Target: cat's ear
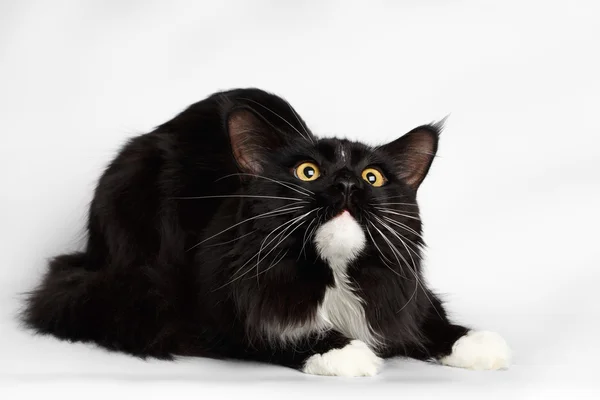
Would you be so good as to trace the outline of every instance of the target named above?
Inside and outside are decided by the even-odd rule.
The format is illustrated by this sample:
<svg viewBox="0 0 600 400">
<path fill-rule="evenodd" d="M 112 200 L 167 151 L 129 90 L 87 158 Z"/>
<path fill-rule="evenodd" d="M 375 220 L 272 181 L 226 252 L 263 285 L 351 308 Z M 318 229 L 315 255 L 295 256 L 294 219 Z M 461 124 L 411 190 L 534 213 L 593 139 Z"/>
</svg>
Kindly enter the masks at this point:
<svg viewBox="0 0 600 400">
<path fill-rule="evenodd" d="M 381 147 L 381 149 L 393 159 L 396 169 L 397 176 L 410 187 L 417 190 L 427 174 L 437 151 L 439 136 L 442 129 L 443 120 L 440 124 L 425 125 L 415 128 L 398 139 Z"/>
<path fill-rule="evenodd" d="M 251 109 L 248 107 L 239 107 L 232 110 L 229 114 L 227 120 L 228 131 L 233 154 L 236 161 L 241 169 L 246 172 L 254 174 L 260 174 L 264 167 L 264 162 L 269 152 L 274 151 L 283 144 L 283 136 L 271 125 Z"/>
</svg>

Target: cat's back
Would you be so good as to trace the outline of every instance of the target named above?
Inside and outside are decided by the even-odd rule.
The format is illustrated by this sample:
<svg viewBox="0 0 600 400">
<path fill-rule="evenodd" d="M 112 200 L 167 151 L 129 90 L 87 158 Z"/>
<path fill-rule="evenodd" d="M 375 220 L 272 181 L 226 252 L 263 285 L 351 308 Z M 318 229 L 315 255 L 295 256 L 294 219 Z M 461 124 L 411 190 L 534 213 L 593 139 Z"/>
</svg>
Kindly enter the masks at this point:
<svg viewBox="0 0 600 400">
<path fill-rule="evenodd" d="M 167 249 L 170 257 L 184 258 L 185 246 L 197 240 L 222 202 L 217 198 L 205 198 L 237 192 L 240 179 L 221 179 L 236 174 L 238 170 L 231 152 L 223 114 L 231 106 L 227 97 L 213 96 L 190 106 L 171 120 L 159 126 L 153 131 L 133 138 L 126 143 L 108 166 L 99 180 L 91 206 L 88 226 L 89 236 L 88 245 L 90 253 L 98 256 L 94 264 L 103 264 L 107 253 L 115 264 L 130 265 L 134 262 L 147 262 L 154 261 L 158 253 Z"/>
</svg>

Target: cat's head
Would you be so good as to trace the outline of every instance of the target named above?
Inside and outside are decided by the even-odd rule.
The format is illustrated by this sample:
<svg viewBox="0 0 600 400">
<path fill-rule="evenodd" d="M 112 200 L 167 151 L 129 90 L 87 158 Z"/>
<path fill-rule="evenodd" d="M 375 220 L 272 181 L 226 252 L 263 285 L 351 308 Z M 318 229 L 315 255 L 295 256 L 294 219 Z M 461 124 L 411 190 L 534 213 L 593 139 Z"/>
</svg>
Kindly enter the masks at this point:
<svg viewBox="0 0 600 400">
<path fill-rule="evenodd" d="M 417 190 L 428 172 L 437 150 L 440 125 L 426 125 L 418 127 L 389 143 L 374 147 L 361 143 L 337 139 L 317 139 L 290 105 L 278 97 L 259 92 L 257 97 L 237 98 L 227 116 L 227 125 L 233 154 L 240 170 L 244 198 L 242 218 L 251 218 L 263 253 L 297 252 L 306 254 L 307 249 L 313 249 L 323 259 L 332 263 L 348 261 L 369 248 L 387 265 L 398 267 L 419 251 L 421 226 L 416 199 Z"/>
</svg>

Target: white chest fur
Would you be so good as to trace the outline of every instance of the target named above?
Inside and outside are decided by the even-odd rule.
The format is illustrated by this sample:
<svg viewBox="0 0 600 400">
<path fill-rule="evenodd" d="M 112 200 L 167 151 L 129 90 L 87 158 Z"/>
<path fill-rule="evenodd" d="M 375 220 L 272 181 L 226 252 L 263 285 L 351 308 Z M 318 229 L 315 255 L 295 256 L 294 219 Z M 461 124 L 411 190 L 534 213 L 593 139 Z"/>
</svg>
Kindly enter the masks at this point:
<svg viewBox="0 0 600 400">
<path fill-rule="evenodd" d="M 325 326 L 336 330 L 344 334 L 351 339 L 359 339 L 374 349 L 380 343 L 366 319 L 364 309 L 364 301 L 355 292 L 347 273 L 348 264 L 356 258 L 365 247 L 366 239 L 362 228 L 349 213 L 346 212 L 322 225 L 316 232 L 314 241 L 320 257 L 328 263 L 333 272 L 336 286 L 327 290 L 323 301 L 318 311 L 319 322 Z"/>
</svg>

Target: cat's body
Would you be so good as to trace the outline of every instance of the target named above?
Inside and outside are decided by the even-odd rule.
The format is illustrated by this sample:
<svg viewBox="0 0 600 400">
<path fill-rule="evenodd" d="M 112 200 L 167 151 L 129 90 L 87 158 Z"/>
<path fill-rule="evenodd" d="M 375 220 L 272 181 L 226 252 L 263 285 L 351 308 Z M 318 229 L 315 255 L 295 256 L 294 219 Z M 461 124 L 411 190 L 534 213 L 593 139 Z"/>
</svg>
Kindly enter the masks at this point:
<svg viewBox="0 0 600 400">
<path fill-rule="evenodd" d="M 29 296 L 24 318 L 29 327 L 68 340 L 94 342 L 109 349 L 127 352 L 138 356 L 167 358 L 178 355 L 247 359 L 277 363 L 324 375 L 371 375 L 377 372 L 383 357 L 402 355 L 422 359 L 437 359 L 454 366 L 495 369 L 507 367 L 509 354 L 506 345 L 496 334 L 472 331 L 449 322 L 439 299 L 425 287 L 420 268 L 421 228 L 415 191 L 427 173 L 437 147 L 438 127 L 422 126 L 390 144 L 375 148 L 344 140 L 315 138 L 289 104 L 277 97 L 255 89 L 243 89 L 216 94 L 192 106 L 172 120 L 128 143 L 102 176 L 90 208 L 86 251 L 54 258 L 42 284 Z"/>
</svg>

